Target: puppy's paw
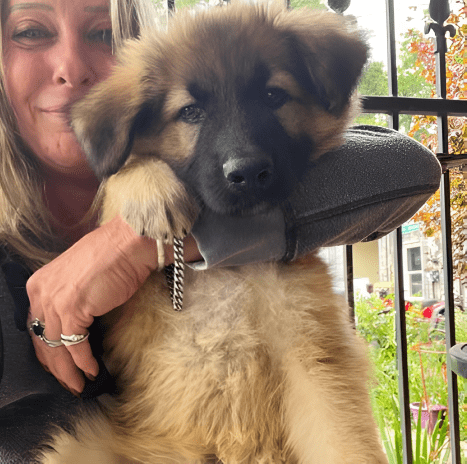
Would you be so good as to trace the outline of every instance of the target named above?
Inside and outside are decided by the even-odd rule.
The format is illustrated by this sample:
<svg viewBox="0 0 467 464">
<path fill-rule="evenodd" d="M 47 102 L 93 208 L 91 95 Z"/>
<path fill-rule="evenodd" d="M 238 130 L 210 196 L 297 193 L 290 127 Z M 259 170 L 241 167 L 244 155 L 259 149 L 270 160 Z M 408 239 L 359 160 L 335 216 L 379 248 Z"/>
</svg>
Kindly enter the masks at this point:
<svg viewBox="0 0 467 464">
<path fill-rule="evenodd" d="M 175 237 L 182 238 L 190 231 L 198 213 L 197 205 L 188 193 L 184 186 L 167 164 L 159 160 L 144 158 L 131 160 L 116 174 L 108 179 L 105 186 L 105 194 L 103 206 L 102 223 L 119 214 L 134 229 L 137 234 L 171 243 Z"/>
</svg>

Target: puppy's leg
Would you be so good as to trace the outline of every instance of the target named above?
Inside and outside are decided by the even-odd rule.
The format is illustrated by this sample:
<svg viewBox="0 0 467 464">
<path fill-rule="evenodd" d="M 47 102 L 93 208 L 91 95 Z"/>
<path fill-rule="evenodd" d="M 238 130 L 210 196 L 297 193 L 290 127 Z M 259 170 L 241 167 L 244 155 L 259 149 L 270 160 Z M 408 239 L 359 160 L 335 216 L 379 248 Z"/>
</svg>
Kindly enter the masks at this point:
<svg viewBox="0 0 467 464">
<path fill-rule="evenodd" d="M 331 280 L 323 261 L 310 255 L 282 268 L 280 275 L 288 287 L 284 293 L 286 301 L 282 303 L 287 309 L 283 326 L 290 322 L 290 341 L 283 351 L 282 365 L 284 370 L 284 418 L 288 444 L 299 464 L 387 464 L 387 459 L 384 455 L 372 413 L 368 390 L 369 376 L 369 365 L 366 347 L 358 337 L 350 322 L 347 306 L 343 299 L 333 294 Z"/>
<path fill-rule="evenodd" d="M 69 433 L 61 429 L 57 430 L 52 441 L 47 444 L 50 450 L 43 450 L 37 458 L 41 464 L 204 464 L 204 460 L 188 460 L 181 457 L 174 457 L 176 453 L 172 453 L 172 457 L 164 457 L 163 453 L 159 454 L 155 453 L 140 460 L 134 456 L 125 457 L 128 453 L 128 449 L 121 450 L 122 446 L 119 442 L 122 438 L 115 435 L 108 418 L 104 413 L 95 410 L 91 413 L 86 413 L 75 423 L 73 433 Z"/>
<path fill-rule="evenodd" d="M 112 432 L 108 422 L 104 415 L 97 412 L 91 416 L 86 415 L 77 422 L 73 434 L 60 430 L 55 435 L 52 442 L 47 445 L 53 450 L 43 451 L 38 459 L 41 464 L 88 464 L 92 463 L 107 464 L 137 464 L 136 462 L 128 460 L 112 452 L 111 447 L 113 439 Z"/>
<path fill-rule="evenodd" d="M 310 374 L 297 359 L 291 359 L 287 364 L 287 391 L 284 406 L 289 445 L 297 459 L 298 464 L 388 464 L 387 459 L 382 450 L 371 413 L 369 402 L 364 400 L 369 395 L 361 381 L 347 382 L 343 378 L 339 383 L 335 380 L 348 374 L 344 371 L 334 372 L 327 377 L 321 373 L 317 375 Z M 358 397 L 357 401 L 352 401 Z"/>
<path fill-rule="evenodd" d="M 101 222 L 104 223 L 119 214 L 139 234 L 155 239 L 159 239 L 171 243 L 174 237 L 184 237 L 191 228 L 197 214 L 197 207 L 184 187 L 167 164 L 159 160 L 151 158 L 133 158 L 119 172 L 108 179 L 105 186 L 105 194 Z"/>
</svg>

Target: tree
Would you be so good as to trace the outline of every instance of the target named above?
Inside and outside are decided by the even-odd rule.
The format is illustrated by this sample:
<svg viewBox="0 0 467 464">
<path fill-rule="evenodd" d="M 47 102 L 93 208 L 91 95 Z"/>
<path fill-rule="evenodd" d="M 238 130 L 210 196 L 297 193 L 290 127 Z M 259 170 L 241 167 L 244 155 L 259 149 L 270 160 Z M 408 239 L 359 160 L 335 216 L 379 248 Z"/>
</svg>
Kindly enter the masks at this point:
<svg viewBox="0 0 467 464">
<path fill-rule="evenodd" d="M 427 64 L 418 60 L 417 55 L 414 51 L 415 44 L 420 44 L 419 47 L 423 52 L 423 58 L 433 57 L 434 47 L 431 39 L 427 39 L 418 31 L 414 29 L 410 29 L 404 35 L 404 39 L 401 44 L 399 58 L 401 63 L 398 67 L 398 95 L 402 97 L 408 97 L 429 98 L 435 90 L 435 85 L 431 82 L 427 81 L 424 75 L 426 71 L 425 67 Z M 412 117 L 409 115 L 401 115 L 399 121 L 400 127 L 406 134 L 410 130 L 412 123 Z M 433 65 L 430 61 L 429 66 Z"/>
<path fill-rule="evenodd" d="M 384 69 L 384 62 L 370 62 L 367 66 L 365 70 L 359 85 L 359 91 L 362 95 L 375 96 L 388 95 L 388 84 L 387 73 Z"/>
<path fill-rule="evenodd" d="M 434 45 L 432 39 L 424 36 L 421 32 L 414 29 L 409 29 L 404 35 L 404 39 L 401 44 L 401 52 L 399 56 L 401 63 L 398 67 L 398 84 L 399 96 L 426 98 L 430 97 L 435 90 L 434 82 L 426 78 L 427 72 L 434 73 Z"/>
<path fill-rule="evenodd" d="M 467 31 L 467 7 L 463 0 L 457 2 L 460 6 L 459 12 L 450 16 L 446 22 L 457 25 L 457 33 L 455 37 L 448 40 L 448 51 L 446 55 L 447 81 L 447 99 L 467 98 L 467 79 L 466 64 L 467 60 L 465 35 Z M 459 169 L 451 170 L 451 198 L 452 236 L 454 271 L 454 276 L 463 279 L 467 278 L 467 260 L 465 256 L 464 246 L 467 221 L 467 185 L 463 175 Z M 410 34 L 409 52 L 415 56 L 414 66 L 420 68 L 422 77 L 432 86 L 436 84 L 435 63 L 432 41 L 413 30 Z M 436 118 L 432 116 L 414 116 L 409 134 L 437 154 L 438 148 L 436 125 Z M 438 191 L 412 219 L 421 223 L 423 232 L 428 236 L 436 236 L 440 234 L 440 196 Z M 448 140 L 450 154 L 467 154 L 467 125 L 464 118 L 450 117 L 447 122 L 449 131 Z M 430 91 L 432 98 L 436 96 L 434 88 Z"/>
<path fill-rule="evenodd" d="M 410 97 L 429 98 L 435 86 L 423 77 L 424 72 L 423 67 L 418 65 L 417 57 L 412 48 L 412 44 L 423 39 L 423 35 L 414 29 L 410 29 L 407 33 L 404 34 L 404 39 L 401 43 L 399 57 L 400 63 L 397 68 L 398 76 L 398 95 L 404 97 Z M 383 62 L 370 62 L 367 66 L 361 80 L 358 90 L 361 95 L 376 96 L 383 96 L 388 95 L 388 75 Z M 387 119 L 378 115 L 374 115 L 364 114 L 358 119 L 358 123 L 362 124 L 387 125 Z M 401 115 L 399 121 L 401 130 L 406 133 L 410 130 L 412 119 L 411 115 Z M 425 53 L 429 53 L 430 48 L 428 46 Z M 433 47 L 429 39 L 428 40 L 429 46 Z"/>
<path fill-rule="evenodd" d="M 366 66 L 359 84 L 358 89 L 359 94 L 363 96 L 381 96 L 388 95 L 388 82 L 387 73 L 384 67 L 384 62 L 370 62 Z M 358 117 L 356 122 L 359 124 L 376 125 L 387 127 L 387 117 L 384 115 L 364 113 Z"/>
</svg>

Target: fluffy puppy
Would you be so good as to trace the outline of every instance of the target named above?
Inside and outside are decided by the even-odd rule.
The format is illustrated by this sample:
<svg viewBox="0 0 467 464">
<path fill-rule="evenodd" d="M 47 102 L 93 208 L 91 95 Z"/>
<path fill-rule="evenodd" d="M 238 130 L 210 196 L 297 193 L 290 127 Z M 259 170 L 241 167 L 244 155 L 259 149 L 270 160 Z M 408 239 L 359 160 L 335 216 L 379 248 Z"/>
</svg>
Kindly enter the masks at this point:
<svg viewBox="0 0 467 464">
<path fill-rule="evenodd" d="M 225 464 L 387 464 L 381 448 L 368 397 L 366 353 L 351 326 L 345 304 L 334 295 L 326 266 L 314 255 L 290 263 L 263 263 L 233 268 L 202 271 L 186 270 L 185 300 L 182 312 L 174 312 L 163 273 L 154 272 L 140 291 L 127 304 L 104 318 L 108 328 L 104 341 L 107 365 L 117 380 L 120 392 L 101 409 L 83 416 L 77 425 L 77 438 L 61 433 L 55 438 L 55 452 L 43 457 L 43 462 L 76 463 L 103 462 L 103 453 L 110 462 L 202 464 L 215 455 Z M 270 6 L 236 5 L 171 18 L 168 32 L 149 32 L 126 46 L 113 73 L 107 81 L 98 85 L 72 111 L 72 125 L 96 174 L 107 182 L 102 215 L 103 223 L 120 213 L 138 233 L 169 242 L 189 231 L 200 209 L 207 208 L 229 216 L 253 215 L 281 204 L 317 158 L 342 142 L 342 135 L 359 106 L 353 92 L 367 56 L 367 47 L 351 23 L 336 14 L 306 10 L 288 11 Z"/>
</svg>

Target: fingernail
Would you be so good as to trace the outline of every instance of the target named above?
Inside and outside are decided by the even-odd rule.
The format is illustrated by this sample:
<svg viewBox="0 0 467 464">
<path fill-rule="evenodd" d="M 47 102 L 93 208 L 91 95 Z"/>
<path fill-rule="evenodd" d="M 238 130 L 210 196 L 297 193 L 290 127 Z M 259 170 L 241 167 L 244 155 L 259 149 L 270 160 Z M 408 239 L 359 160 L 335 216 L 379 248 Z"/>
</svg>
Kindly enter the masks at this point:
<svg viewBox="0 0 467 464">
<path fill-rule="evenodd" d="M 59 380 L 59 382 L 63 388 L 67 390 L 71 393 L 78 398 L 80 398 L 80 393 L 77 391 L 69 387 L 63 382 Z"/>
<path fill-rule="evenodd" d="M 91 381 L 95 381 L 96 379 L 96 377 L 91 374 L 87 373 L 85 373 L 85 376 Z"/>
<path fill-rule="evenodd" d="M 71 389 L 69 389 L 72 394 L 76 397 L 80 399 L 80 395 L 82 395 L 77 391 L 76 390 L 69 388 Z"/>
</svg>

